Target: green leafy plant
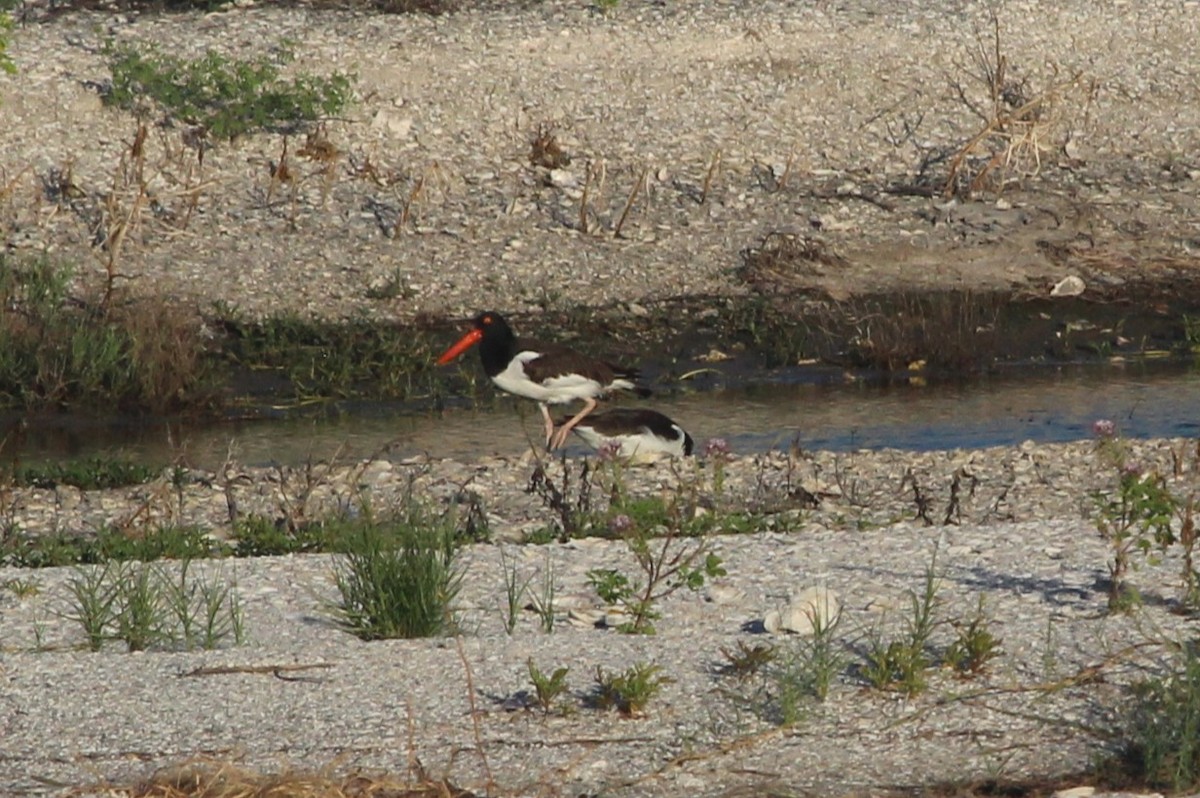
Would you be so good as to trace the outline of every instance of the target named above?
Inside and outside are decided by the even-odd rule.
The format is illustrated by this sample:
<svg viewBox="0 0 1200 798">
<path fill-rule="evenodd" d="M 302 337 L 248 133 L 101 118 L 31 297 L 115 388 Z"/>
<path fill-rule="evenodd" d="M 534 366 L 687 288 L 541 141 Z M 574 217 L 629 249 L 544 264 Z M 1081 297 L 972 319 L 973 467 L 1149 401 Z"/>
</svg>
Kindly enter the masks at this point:
<svg viewBox="0 0 1200 798">
<path fill-rule="evenodd" d="M 8 53 L 9 38 L 14 24 L 12 19 L 7 10 L 0 10 L 0 71 L 10 74 L 16 74 L 16 67 Z"/>
<path fill-rule="evenodd" d="M 528 673 L 535 690 L 535 695 L 539 705 L 545 714 L 549 714 L 555 704 L 568 690 L 568 685 L 566 679 L 569 670 L 566 666 L 558 668 L 548 676 L 539 670 L 531 658 L 527 662 Z"/>
<path fill-rule="evenodd" d="M 289 132 L 304 124 L 339 114 L 350 100 L 352 77 L 336 72 L 327 78 L 302 74 L 285 81 L 279 71 L 295 57 L 287 48 L 277 48 L 273 55 L 249 59 L 233 59 L 211 50 L 198 60 L 186 60 L 145 46 L 111 45 L 106 49 L 113 81 L 104 101 L 127 110 L 142 110 L 148 100 L 168 119 L 202 127 L 213 138 L 229 140 L 261 130 Z"/>
<path fill-rule="evenodd" d="M 746 644 L 744 640 L 738 640 L 736 650 L 730 650 L 723 647 L 719 650 L 726 661 L 719 666 L 718 670 L 721 674 L 731 676 L 740 679 L 745 679 L 755 676 L 779 657 L 775 645 L 764 643 L 757 643 L 752 646 Z"/>
<path fill-rule="evenodd" d="M 710 550 L 707 539 L 691 540 L 681 536 L 680 530 L 686 528 L 677 505 L 670 505 L 662 523 L 651 525 L 644 516 L 637 520 L 622 512 L 610 518 L 609 527 L 615 535 L 623 538 L 636 560 L 643 577 L 639 582 L 614 569 L 592 569 L 587 575 L 589 583 L 605 603 L 620 605 L 630 619 L 618 627 L 619 631 L 638 634 L 654 634 L 654 623 L 660 616 L 655 608 L 656 603 L 681 588 L 698 591 L 707 580 L 726 575 L 720 557 Z"/>
<path fill-rule="evenodd" d="M 591 697 L 591 705 L 598 709 L 605 710 L 615 709 L 627 716 L 640 716 L 651 699 L 659 693 L 664 685 L 671 682 L 670 678 L 659 675 L 661 666 L 645 663 L 637 663 L 620 674 L 606 673 L 602 667 L 597 667 L 595 678 L 595 690 Z"/>
<path fill-rule="evenodd" d="M 1002 641 L 991 633 L 984 609 L 984 598 L 980 596 L 976 612 L 966 623 L 953 623 L 956 629 L 956 637 L 947 648 L 943 657 L 944 662 L 962 676 L 974 676 L 984 672 L 988 663 L 1002 653 L 1001 646 Z"/>
<path fill-rule="evenodd" d="M 702 565 L 692 568 L 689 560 L 685 563 L 666 560 L 667 548 L 652 553 L 648 547 L 635 551 L 646 578 L 644 583 L 632 581 L 625 575 L 613 569 L 592 569 L 587 574 L 589 583 L 604 602 L 621 606 L 629 619 L 617 627 L 622 633 L 651 634 L 655 633 L 654 622 L 662 616 L 655 608 L 657 602 L 682 587 L 697 591 L 703 585 L 705 578 L 725 575 L 719 556 L 712 553 L 707 555 Z"/>
<path fill-rule="evenodd" d="M 927 686 L 925 673 L 930 663 L 923 649 L 914 648 L 908 641 L 900 640 L 885 641 L 877 635 L 871 635 L 865 664 L 860 667 L 860 672 L 869 684 L 878 690 L 899 689 L 907 695 L 914 695 L 924 691 Z"/>
<path fill-rule="evenodd" d="M 895 689 L 911 696 L 924 691 L 927 686 L 926 672 L 931 664 L 928 649 L 930 638 L 937 623 L 936 612 L 939 605 L 940 578 L 936 569 L 937 553 L 935 548 L 930 564 L 927 566 L 921 592 L 909 591 L 910 613 L 905 619 L 905 633 L 898 638 L 888 641 L 876 632 L 869 635 L 866 660 L 858 670 L 869 684 L 877 689 Z"/>
<path fill-rule="evenodd" d="M 342 600 L 331 608 L 342 626 L 364 640 L 427 637 L 449 632 L 455 628 L 452 605 L 460 589 L 462 573 L 456 563 L 458 548 L 453 524 L 414 507 L 403 515 L 380 524 L 368 520 L 360 524 L 356 534 L 347 539 L 347 551 L 335 571 L 335 581 Z"/>
<path fill-rule="evenodd" d="M 1167 487 L 1165 478 L 1156 471 L 1144 469 L 1129 460 L 1125 447 L 1118 437 L 1113 422 L 1100 419 L 1092 427 L 1099 440 L 1097 449 L 1118 471 L 1116 493 L 1100 493 L 1095 496 L 1098 511 L 1096 526 L 1101 536 L 1109 545 L 1112 557 L 1108 565 L 1110 575 L 1108 605 L 1111 612 L 1126 611 L 1139 602 L 1138 594 L 1125 583 L 1136 551 L 1146 556 L 1154 549 L 1162 551 L 1177 541 L 1171 524 L 1180 509 L 1179 503 Z"/>
</svg>

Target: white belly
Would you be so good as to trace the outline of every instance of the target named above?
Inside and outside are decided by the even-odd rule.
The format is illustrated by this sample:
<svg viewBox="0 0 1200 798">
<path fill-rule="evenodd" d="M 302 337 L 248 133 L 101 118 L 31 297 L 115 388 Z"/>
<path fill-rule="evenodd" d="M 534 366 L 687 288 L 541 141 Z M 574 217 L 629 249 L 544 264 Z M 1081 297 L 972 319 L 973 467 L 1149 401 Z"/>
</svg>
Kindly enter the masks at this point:
<svg viewBox="0 0 1200 798">
<path fill-rule="evenodd" d="M 639 434 L 627 435 L 599 435 L 589 427 L 575 427 L 573 431 L 594 449 L 600 449 L 605 443 L 614 442 L 619 445 L 618 457 L 635 461 L 653 460 L 662 457 L 683 457 L 683 432 L 676 424 L 671 427 L 678 435 L 676 439 L 668 441 L 644 431 Z"/>
<path fill-rule="evenodd" d="M 542 383 L 537 383 L 529 379 L 524 370 L 524 363 L 538 357 L 538 353 L 522 352 L 515 357 L 504 370 L 492 378 L 493 383 L 503 391 L 547 404 L 562 404 L 578 400 L 597 397 L 604 392 L 605 387 L 596 380 L 577 375 L 567 375 L 549 379 Z"/>
</svg>

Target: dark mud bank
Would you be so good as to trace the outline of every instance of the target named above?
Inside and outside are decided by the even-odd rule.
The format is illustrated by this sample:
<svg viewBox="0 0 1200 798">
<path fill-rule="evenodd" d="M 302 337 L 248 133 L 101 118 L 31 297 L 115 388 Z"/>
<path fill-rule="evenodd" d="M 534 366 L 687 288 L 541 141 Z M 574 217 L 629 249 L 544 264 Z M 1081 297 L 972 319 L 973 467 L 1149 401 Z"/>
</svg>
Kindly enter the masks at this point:
<svg viewBox="0 0 1200 798">
<path fill-rule="evenodd" d="M 1082 295 L 1053 297 L 1028 291 L 935 291 L 868 294 L 841 301 L 806 295 L 754 295 L 732 298 L 693 297 L 665 301 L 653 306 L 622 306 L 566 312 L 551 310 L 537 317 L 515 317 L 512 322 L 521 329 L 640 362 L 662 382 L 694 374 L 719 364 L 725 377 L 750 383 L 765 370 L 834 365 L 880 376 L 917 371 L 939 376 L 969 376 L 1002 364 L 1076 363 L 1116 358 L 1165 357 L 1190 358 L 1200 341 L 1200 281 L 1192 280 L 1135 284 L 1088 290 Z"/>
</svg>

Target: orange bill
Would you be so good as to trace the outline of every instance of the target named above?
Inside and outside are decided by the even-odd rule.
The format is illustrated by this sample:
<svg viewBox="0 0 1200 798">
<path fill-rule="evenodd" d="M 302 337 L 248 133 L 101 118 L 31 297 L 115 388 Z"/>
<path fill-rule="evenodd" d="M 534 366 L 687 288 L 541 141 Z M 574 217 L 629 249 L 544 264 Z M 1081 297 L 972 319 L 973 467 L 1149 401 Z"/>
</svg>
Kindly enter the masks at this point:
<svg viewBox="0 0 1200 798">
<path fill-rule="evenodd" d="M 472 329 L 441 355 L 437 361 L 437 365 L 444 365 L 452 361 L 480 341 L 483 335 L 482 331 L 478 329 Z"/>
</svg>

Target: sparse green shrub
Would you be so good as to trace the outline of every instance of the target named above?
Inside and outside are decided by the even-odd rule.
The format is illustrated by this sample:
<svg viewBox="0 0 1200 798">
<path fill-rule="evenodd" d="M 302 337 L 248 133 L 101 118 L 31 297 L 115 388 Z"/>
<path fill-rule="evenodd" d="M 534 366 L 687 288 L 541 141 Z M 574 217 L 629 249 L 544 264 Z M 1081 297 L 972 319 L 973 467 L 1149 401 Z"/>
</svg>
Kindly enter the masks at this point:
<svg viewBox="0 0 1200 798">
<path fill-rule="evenodd" d="M 506 604 L 505 603 L 504 624 L 505 632 L 510 635 L 514 632 L 528 588 L 533 578 L 533 574 L 521 578 L 516 563 L 510 560 L 505 550 L 502 546 L 499 550 L 501 568 L 504 581 Z"/>
<path fill-rule="evenodd" d="M 109 629 L 117 613 L 115 604 L 118 592 L 117 584 L 112 578 L 114 566 L 107 564 L 76 569 L 68 583 L 73 613 L 65 616 L 75 621 L 82 627 L 89 648 L 93 651 L 99 651 L 109 636 Z"/>
<path fill-rule="evenodd" d="M 1170 674 L 1143 682 L 1135 688 L 1133 700 L 1126 702 L 1122 749 L 1114 761 L 1107 766 L 1119 772 L 1115 775 L 1133 779 L 1135 783 L 1178 795 L 1194 793 L 1200 786 L 1200 658 L 1194 641 L 1186 646 L 1176 668 Z"/>
<path fill-rule="evenodd" d="M 61 533 L 41 536 L 19 535 L 0 540 L 0 563 L 18 567 L 33 568 L 115 562 L 202 558 L 223 554 L 224 548 L 197 527 L 179 526 L 165 526 L 149 530 L 139 535 L 130 535 L 113 528 L 105 527 L 92 536 Z"/>
<path fill-rule="evenodd" d="M 462 574 L 455 562 L 458 549 L 454 526 L 444 518 L 436 518 L 416 508 L 410 508 L 406 515 L 381 522 L 363 521 L 345 541 L 348 550 L 334 572 L 341 601 L 333 606 L 334 614 L 344 628 L 365 640 L 426 637 L 447 633 L 454 629 L 453 604 L 460 587 Z"/>
<path fill-rule="evenodd" d="M 297 553 L 309 553 L 329 550 L 331 535 L 322 524 L 308 524 L 291 530 L 285 523 L 278 523 L 261 515 L 253 514 L 240 519 L 234 526 L 233 536 L 235 540 L 233 554 L 238 557 L 272 556 Z"/>
<path fill-rule="evenodd" d="M 73 486 L 82 490 L 101 490 L 143 484 L 157 476 L 157 470 L 145 465 L 127 460 L 100 458 L 96 457 L 83 460 L 74 460 L 19 467 L 9 477 L 13 486 L 53 489 L 61 485 Z"/>
<path fill-rule="evenodd" d="M 541 584 L 539 592 L 535 595 L 535 608 L 540 620 L 540 624 L 543 631 L 548 634 L 553 633 L 555 624 L 555 600 L 557 592 L 557 586 L 554 566 L 547 551 L 544 567 L 541 572 Z"/>
<path fill-rule="evenodd" d="M 295 57 L 283 46 L 270 55 L 240 61 L 213 51 L 191 62 L 148 46 L 109 46 L 107 53 L 113 79 L 104 101 L 128 110 L 144 111 L 147 100 L 167 119 L 201 127 L 214 138 L 228 140 L 262 130 L 290 132 L 308 123 L 339 114 L 350 101 L 352 77 L 336 72 L 327 78 L 302 74 L 285 81 L 279 71 Z"/>
<path fill-rule="evenodd" d="M 41 584 L 38 580 L 13 577 L 0 582 L 0 588 L 7 590 L 15 596 L 20 599 L 28 598 L 36 596 L 41 592 Z"/>
<path fill-rule="evenodd" d="M 832 615 L 813 606 L 809 614 L 812 625 L 812 635 L 797 638 L 781 655 L 777 652 L 774 663 L 769 672 L 769 678 L 774 683 L 780 723 L 792 726 L 803 718 L 806 701 L 824 702 L 834 681 L 845 665 L 845 657 L 836 639 L 842 616 L 840 608 Z"/>
<path fill-rule="evenodd" d="M 244 642 L 242 607 L 235 580 L 227 581 L 220 577 L 196 580 L 189 577 L 191 561 L 186 559 L 180 562 L 177 576 L 173 578 L 166 568 L 158 570 L 158 577 L 163 593 L 163 602 L 174 622 L 168 633 L 171 640 L 182 644 L 185 649 L 190 650 L 198 646 L 205 649 L 215 649 L 221 641 L 231 636 L 238 645 Z"/>
<path fill-rule="evenodd" d="M 405 398 L 444 394 L 444 377 L 433 368 L 434 339 L 431 333 L 362 319 L 324 323 L 305 319 L 293 314 L 283 314 L 259 320 L 244 319 L 230 309 L 222 308 L 220 323 L 227 333 L 225 356 L 240 367 L 275 375 L 287 383 L 276 392 L 300 400 L 312 397 L 339 397 Z"/>
<path fill-rule="evenodd" d="M 720 649 L 726 661 L 717 669 L 721 674 L 735 677 L 739 679 L 745 679 L 755 676 L 778 658 L 778 651 L 774 645 L 766 643 L 757 643 L 752 646 L 747 645 L 744 641 L 738 640 L 736 652 L 724 648 Z"/>
<path fill-rule="evenodd" d="M 129 652 L 143 651 L 169 638 L 166 596 L 162 585 L 152 567 L 144 563 L 135 563 L 128 567 L 120 567 L 116 587 L 115 638 L 125 642 Z"/>
<path fill-rule="evenodd" d="M 1098 438 L 1097 452 L 1117 470 L 1117 486 L 1115 494 L 1099 493 L 1095 496 L 1098 512 L 1096 523 L 1097 529 L 1111 549 L 1108 607 L 1112 612 L 1125 611 L 1139 603 L 1138 593 L 1126 584 L 1128 572 L 1132 566 L 1132 556 L 1136 551 L 1148 556 L 1152 550 L 1163 551 L 1177 541 L 1172 522 L 1181 510 L 1180 502 L 1168 489 L 1165 478 L 1155 470 L 1147 470 L 1129 459 L 1126 447 L 1117 435 L 1113 422 L 1101 419 L 1092 426 Z"/>
<path fill-rule="evenodd" d="M 160 301 L 142 299 L 123 304 L 85 303 L 70 295 L 72 271 L 45 258 L 19 261 L 0 252 L 0 368 L 0 404 L 35 409 L 96 408 L 151 412 L 207 409 L 215 403 L 216 375 L 198 319 L 192 319 Z"/>
</svg>

